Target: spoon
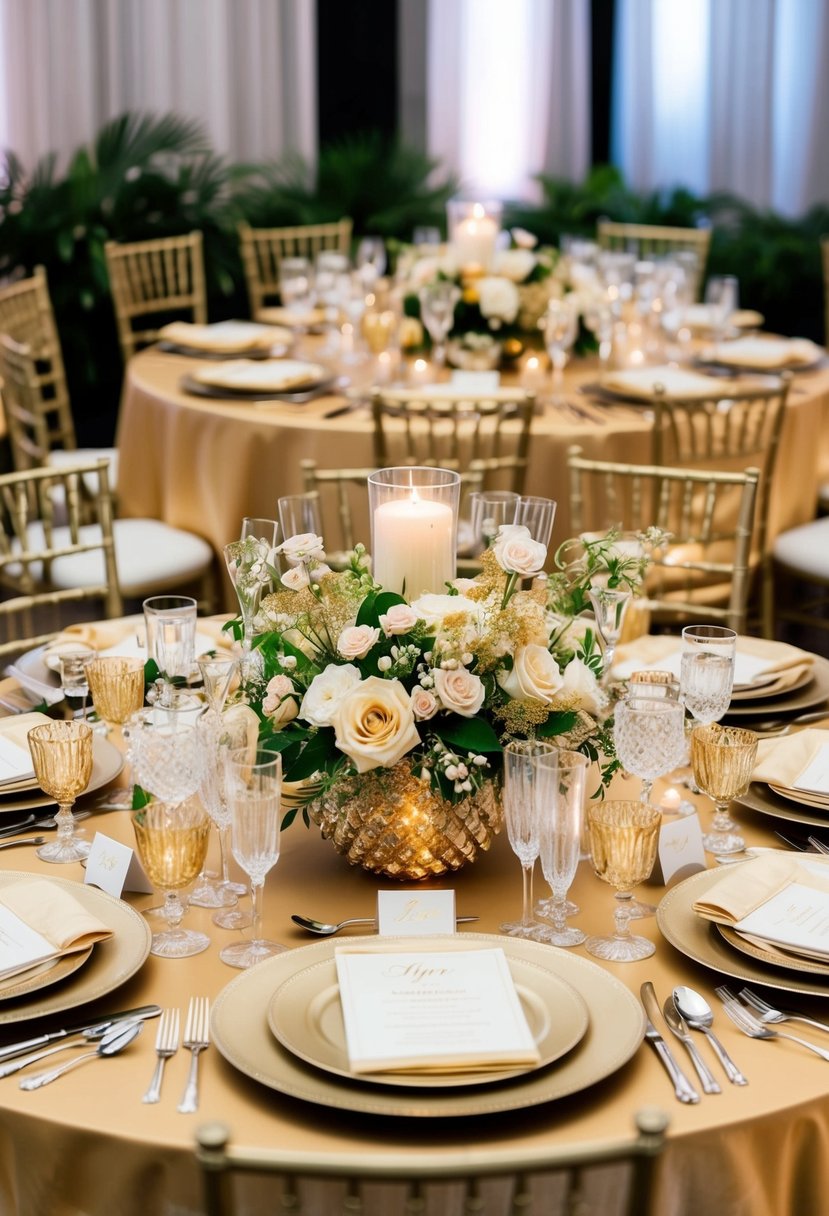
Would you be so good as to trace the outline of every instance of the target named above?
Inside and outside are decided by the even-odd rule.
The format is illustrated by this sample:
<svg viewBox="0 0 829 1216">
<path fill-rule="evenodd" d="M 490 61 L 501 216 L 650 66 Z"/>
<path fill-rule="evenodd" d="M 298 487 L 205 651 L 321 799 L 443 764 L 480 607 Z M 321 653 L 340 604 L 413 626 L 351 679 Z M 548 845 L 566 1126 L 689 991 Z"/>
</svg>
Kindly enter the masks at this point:
<svg viewBox="0 0 829 1216">
<path fill-rule="evenodd" d="M 20 1056 L 5 1063 L 0 1063 L 0 1078 L 12 1075 L 16 1072 L 30 1065 L 61 1051 L 86 1047 L 90 1044 L 114 1035 L 119 1030 L 124 1030 L 123 1022 L 120 1027 L 115 1027 L 110 1023 L 106 1022 L 80 1032 L 82 1036 L 77 1042 L 62 1042 L 48 1048 Z"/>
<path fill-rule="evenodd" d="M 691 1028 L 698 1030 L 706 1035 L 728 1078 L 732 1083 L 745 1086 L 749 1082 L 734 1063 L 723 1046 L 710 1028 L 713 1022 L 713 1012 L 705 998 L 695 990 L 686 986 L 678 986 L 673 989 L 673 1001 L 679 1013 Z"/>
<path fill-rule="evenodd" d="M 95 1050 L 84 1054 L 56 1068 L 41 1072 L 20 1081 L 19 1087 L 24 1090 L 34 1090 L 46 1085 L 86 1061 L 99 1057 L 106 1057 L 116 1055 L 137 1037 L 143 1029 L 143 1021 L 118 1025 L 105 1035 Z"/>
<path fill-rule="evenodd" d="M 29 845 L 36 846 L 42 845 L 46 838 L 42 836 L 36 836 L 10 840 L 0 842 L 0 849 L 12 848 L 16 847 Z"/>
<path fill-rule="evenodd" d="M 352 925 L 371 925 L 376 927 L 376 920 L 372 918 L 360 918 L 344 920 L 336 924 L 322 922 L 296 914 L 292 914 L 291 918 L 293 922 L 315 935 L 327 937 L 335 934 L 345 927 Z M 456 924 L 469 923 L 479 920 L 475 915 L 470 917 L 456 917 Z"/>
</svg>

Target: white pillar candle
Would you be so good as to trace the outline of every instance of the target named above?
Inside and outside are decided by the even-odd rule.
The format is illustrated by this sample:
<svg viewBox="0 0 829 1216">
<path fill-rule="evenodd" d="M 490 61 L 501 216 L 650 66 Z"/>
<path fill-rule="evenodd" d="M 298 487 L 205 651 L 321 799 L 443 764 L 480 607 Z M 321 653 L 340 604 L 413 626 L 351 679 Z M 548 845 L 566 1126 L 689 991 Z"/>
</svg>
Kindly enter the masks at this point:
<svg viewBox="0 0 829 1216">
<path fill-rule="evenodd" d="M 453 241 L 457 263 L 462 270 L 478 269 L 488 270 L 493 260 L 498 232 L 498 224 L 488 215 L 480 204 L 475 204 L 472 216 L 459 222 L 455 230 Z"/>
<path fill-rule="evenodd" d="M 411 601 L 426 593 L 439 593 L 445 591 L 445 583 L 455 577 L 456 558 L 453 549 L 453 512 L 449 505 L 422 498 L 414 488 L 410 497 L 385 502 L 375 508 L 373 522 L 373 571 L 375 579 L 387 590 L 398 592 Z"/>
</svg>

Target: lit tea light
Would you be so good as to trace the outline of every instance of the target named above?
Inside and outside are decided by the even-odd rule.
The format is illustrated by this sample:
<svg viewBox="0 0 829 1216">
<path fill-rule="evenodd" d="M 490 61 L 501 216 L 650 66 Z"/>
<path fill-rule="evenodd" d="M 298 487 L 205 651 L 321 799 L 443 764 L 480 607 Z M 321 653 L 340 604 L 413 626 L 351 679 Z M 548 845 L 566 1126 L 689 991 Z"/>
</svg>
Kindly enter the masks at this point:
<svg viewBox="0 0 829 1216">
<path fill-rule="evenodd" d="M 667 814 L 678 814 L 682 803 L 682 797 L 680 793 L 677 789 L 670 787 L 664 793 L 660 801 L 660 809 Z"/>
<path fill-rule="evenodd" d="M 409 371 L 409 383 L 424 385 L 432 382 L 434 375 L 432 367 L 429 361 L 422 358 L 418 358 L 414 362 Z"/>
<path fill-rule="evenodd" d="M 536 391 L 542 386 L 545 376 L 544 369 L 542 368 L 541 361 L 537 356 L 533 355 L 527 358 L 521 373 L 521 386 L 528 391 Z"/>
</svg>

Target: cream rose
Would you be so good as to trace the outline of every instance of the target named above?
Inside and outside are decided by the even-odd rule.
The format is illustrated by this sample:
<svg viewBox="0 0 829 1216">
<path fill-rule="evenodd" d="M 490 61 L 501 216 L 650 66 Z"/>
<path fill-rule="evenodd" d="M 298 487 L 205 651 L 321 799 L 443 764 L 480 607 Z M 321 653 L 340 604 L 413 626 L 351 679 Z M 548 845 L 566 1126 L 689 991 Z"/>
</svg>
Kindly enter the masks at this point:
<svg viewBox="0 0 829 1216">
<path fill-rule="evenodd" d="M 582 659 L 574 658 L 565 669 L 563 675 L 562 691 L 575 696 L 577 707 L 593 714 L 597 713 L 607 702 L 607 696 L 601 689 L 593 672 Z"/>
<path fill-rule="evenodd" d="M 515 573 L 523 577 L 534 577 L 542 572 L 547 555 L 546 546 L 532 539 L 529 529 L 521 525 L 502 525 L 499 529 L 493 547 L 493 552 L 500 567 L 508 573 Z"/>
<path fill-rule="evenodd" d="M 270 720 L 275 727 L 280 727 L 286 724 L 297 716 L 298 708 L 294 695 L 295 691 L 292 681 L 286 676 L 282 674 L 278 674 L 269 681 L 262 704 L 262 711 Z"/>
<path fill-rule="evenodd" d="M 399 635 L 410 632 L 416 624 L 418 619 L 418 614 L 412 607 L 406 604 L 393 604 L 386 613 L 379 615 L 380 626 L 387 637 Z"/>
<path fill-rule="evenodd" d="M 281 575 L 281 581 L 284 586 L 291 590 L 298 591 L 308 586 L 310 581 L 304 565 L 292 566 L 288 571 Z"/>
<path fill-rule="evenodd" d="M 481 708 L 485 694 L 485 688 L 479 677 L 465 668 L 461 667 L 452 670 L 435 669 L 434 674 L 435 690 L 445 708 L 464 717 L 473 717 Z"/>
<path fill-rule="evenodd" d="M 350 626 L 342 630 L 338 639 L 337 648 L 340 655 L 347 659 L 364 659 L 381 635 L 379 629 L 366 625 Z"/>
<path fill-rule="evenodd" d="M 520 298 L 516 286 L 506 278 L 498 277 L 486 277 L 478 280 L 476 286 L 481 314 L 489 321 L 500 321 L 508 324 L 514 321 L 519 310 Z"/>
<path fill-rule="evenodd" d="M 320 727 L 330 725 L 334 715 L 342 700 L 351 689 L 361 682 L 360 670 L 352 664 L 331 664 L 313 679 L 304 696 L 300 708 L 300 715 L 313 725 Z"/>
<path fill-rule="evenodd" d="M 499 684 L 509 696 L 518 699 L 534 699 L 550 704 L 563 685 L 563 678 L 555 660 L 545 647 L 537 644 L 532 644 L 519 648 L 516 652 L 512 671 L 498 671 L 497 679 Z"/>
<path fill-rule="evenodd" d="M 389 767 L 396 763 L 402 756 L 420 743 L 420 737 L 415 724 L 411 700 L 404 686 L 397 680 L 386 680 L 372 676 L 355 686 L 342 698 L 331 720 L 336 732 L 336 745 L 354 764 L 359 774 L 378 767 Z"/>
<path fill-rule="evenodd" d="M 496 274 L 504 277 L 514 283 L 523 283 L 534 270 L 536 263 L 536 256 L 527 249 L 517 248 L 501 251 L 496 254 L 493 268 Z"/>
<path fill-rule="evenodd" d="M 286 539 L 282 544 L 277 547 L 277 552 L 283 554 L 289 563 L 310 562 L 317 563 L 322 562 L 325 556 L 323 538 L 312 533 L 296 534 Z"/>
<path fill-rule="evenodd" d="M 415 688 L 411 695 L 411 701 L 413 713 L 416 720 L 428 720 L 435 715 L 439 707 L 437 699 L 429 689 Z"/>
<path fill-rule="evenodd" d="M 429 593 L 422 596 L 413 602 L 411 606 L 418 618 L 422 620 L 431 628 L 440 626 L 446 617 L 464 614 L 477 621 L 480 611 L 477 604 L 461 595 L 457 596 L 452 596 L 444 594 Z"/>
</svg>

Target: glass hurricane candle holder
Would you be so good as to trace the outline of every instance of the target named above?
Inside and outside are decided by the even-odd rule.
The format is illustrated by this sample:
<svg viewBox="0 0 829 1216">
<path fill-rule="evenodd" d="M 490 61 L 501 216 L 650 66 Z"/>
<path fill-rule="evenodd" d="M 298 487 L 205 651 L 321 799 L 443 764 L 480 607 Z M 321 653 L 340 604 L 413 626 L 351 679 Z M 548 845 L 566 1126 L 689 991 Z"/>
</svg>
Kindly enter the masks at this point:
<svg viewBox="0 0 829 1216">
<path fill-rule="evenodd" d="M 411 601 L 424 594 L 444 592 L 446 583 L 456 575 L 457 529 L 461 479 L 457 472 L 438 468 L 405 466 L 378 470 L 368 476 L 369 505 L 374 578 L 387 590 L 398 592 Z"/>
<path fill-rule="evenodd" d="M 93 731 L 88 724 L 74 720 L 47 722 L 28 731 L 27 739 L 36 779 L 43 792 L 55 799 L 60 808 L 56 817 L 57 839 L 37 850 L 38 857 L 47 862 L 64 863 L 82 860 L 88 856 L 90 849 L 89 842 L 76 838 L 72 807 L 76 799 L 88 786 L 92 771 L 93 759 L 92 749 Z"/>
</svg>

